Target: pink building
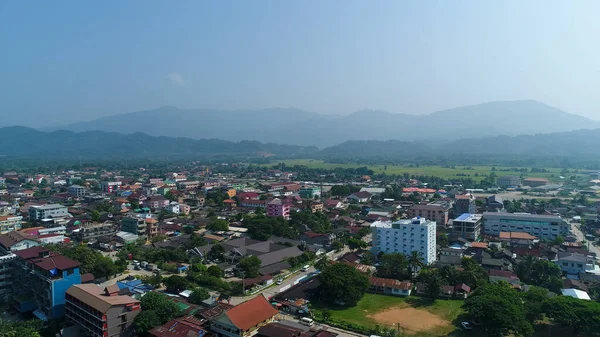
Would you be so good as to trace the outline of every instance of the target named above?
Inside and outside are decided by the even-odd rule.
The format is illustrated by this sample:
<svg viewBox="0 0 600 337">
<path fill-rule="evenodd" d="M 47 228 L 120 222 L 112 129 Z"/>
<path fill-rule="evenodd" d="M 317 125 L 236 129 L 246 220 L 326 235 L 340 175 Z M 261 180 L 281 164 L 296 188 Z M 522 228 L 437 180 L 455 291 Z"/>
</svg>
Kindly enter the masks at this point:
<svg viewBox="0 0 600 337">
<path fill-rule="evenodd" d="M 273 217 L 277 217 L 281 216 L 287 219 L 290 217 L 290 204 L 282 202 L 283 201 L 278 198 L 274 199 L 268 203 L 267 208 L 267 216 Z"/>
</svg>

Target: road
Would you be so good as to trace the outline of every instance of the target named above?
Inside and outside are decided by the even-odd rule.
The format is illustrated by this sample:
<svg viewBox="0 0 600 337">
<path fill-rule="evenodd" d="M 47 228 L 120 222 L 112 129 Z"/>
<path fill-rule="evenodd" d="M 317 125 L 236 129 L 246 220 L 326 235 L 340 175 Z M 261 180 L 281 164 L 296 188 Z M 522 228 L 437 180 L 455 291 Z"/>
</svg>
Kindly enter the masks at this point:
<svg viewBox="0 0 600 337">
<path fill-rule="evenodd" d="M 340 329 L 323 324 L 315 323 L 314 328 L 319 328 L 337 333 L 341 337 L 364 337 L 364 335 L 359 334 L 352 332 Z M 283 314 L 283 318 L 281 321 L 290 326 L 302 329 L 306 331 L 310 329 L 310 328 L 304 325 L 300 324 L 298 319 L 292 316 Z"/>
<path fill-rule="evenodd" d="M 583 232 L 579 229 L 580 224 L 578 223 L 571 223 L 571 230 L 573 234 L 574 234 L 578 241 L 585 241 L 589 242 L 589 240 L 585 238 L 585 236 Z M 589 248 L 589 251 L 595 253 L 597 257 L 600 257 L 600 249 L 596 246 L 595 246 L 590 243 L 588 244 Z"/>
</svg>

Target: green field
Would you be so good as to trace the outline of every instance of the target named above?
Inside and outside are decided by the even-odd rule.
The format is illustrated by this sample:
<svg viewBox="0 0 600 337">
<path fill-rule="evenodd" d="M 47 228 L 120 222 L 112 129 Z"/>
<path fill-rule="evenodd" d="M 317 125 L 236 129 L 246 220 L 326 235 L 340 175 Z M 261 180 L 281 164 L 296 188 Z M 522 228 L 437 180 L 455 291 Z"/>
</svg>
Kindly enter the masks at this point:
<svg viewBox="0 0 600 337">
<path fill-rule="evenodd" d="M 489 175 L 492 171 L 492 166 L 454 166 L 453 168 L 438 166 L 395 165 L 372 165 L 327 163 L 321 160 L 305 159 L 296 159 L 292 160 L 286 160 L 274 162 L 270 164 L 265 164 L 262 166 L 270 166 L 282 162 L 289 167 L 297 165 L 303 165 L 312 168 L 332 169 L 337 168 L 354 168 L 366 166 L 377 174 L 383 173 L 388 174 L 403 174 L 433 176 L 449 179 L 454 178 L 471 178 L 478 181 L 482 179 L 482 176 Z M 524 173 L 524 177 L 532 177 L 547 178 L 551 180 L 559 178 L 562 169 L 558 168 L 544 168 L 550 172 L 530 172 Z M 495 174 L 499 176 L 506 175 L 520 175 L 522 172 L 506 171 L 501 171 L 510 167 L 496 166 Z"/>
<path fill-rule="evenodd" d="M 331 315 L 331 322 L 346 322 L 372 328 L 378 325 L 390 328 L 394 326 L 378 323 L 372 316 L 389 310 L 397 309 L 412 308 L 428 312 L 435 315 L 449 323 L 449 325 L 442 326 L 425 331 L 417 331 L 405 330 L 412 336 L 446 336 L 457 332 L 458 317 L 464 312 L 461 308 L 463 300 L 437 300 L 433 302 L 425 298 L 411 297 L 406 298 L 375 294 L 366 294 L 355 307 L 347 308 L 343 309 L 329 308 L 316 304 L 313 305 L 312 309 L 316 317 L 320 317 L 324 309 L 328 309 Z"/>
</svg>

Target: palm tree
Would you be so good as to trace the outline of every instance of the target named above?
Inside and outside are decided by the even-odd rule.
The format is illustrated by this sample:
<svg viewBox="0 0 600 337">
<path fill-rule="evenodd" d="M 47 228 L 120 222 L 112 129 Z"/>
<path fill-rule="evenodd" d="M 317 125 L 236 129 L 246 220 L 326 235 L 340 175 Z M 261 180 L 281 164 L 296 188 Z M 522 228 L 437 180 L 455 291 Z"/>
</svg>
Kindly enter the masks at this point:
<svg viewBox="0 0 600 337">
<path fill-rule="evenodd" d="M 422 255 L 420 252 L 416 251 L 412 251 L 410 255 L 408 257 L 408 264 L 412 272 L 412 274 L 413 278 L 416 273 L 417 273 L 418 269 L 419 269 L 426 265 L 422 262 Z"/>
</svg>

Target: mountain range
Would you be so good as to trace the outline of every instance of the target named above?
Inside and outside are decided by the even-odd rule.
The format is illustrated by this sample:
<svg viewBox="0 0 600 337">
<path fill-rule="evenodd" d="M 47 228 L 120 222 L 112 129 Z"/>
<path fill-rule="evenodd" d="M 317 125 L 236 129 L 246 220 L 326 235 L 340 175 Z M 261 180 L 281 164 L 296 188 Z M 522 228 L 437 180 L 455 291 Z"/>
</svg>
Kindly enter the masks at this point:
<svg viewBox="0 0 600 337">
<path fill-rule="evenodd" d="M 600 129 L 590 130 L 582 130 L 545 134 L 514 136 L 499 136 L 475 138 L 467 138 L 435 144 L 418 141 L 391 140 L 387 141 L 365 140 L 353 140 L 322 149 L 312 146 L 283 145 L 253 141 L 234 142 L 215 139 L 195 139 L 180 137 L 151 136 L 143 133 L 123 134 L 113 132 L 91 131 L 77 133 L 70 131 L 60 131 L 46 132 L 24 127 L 0 127 L 0 156 L 24 158 L 71 158 L 138 158 L 159 159 L 179 157 L 210 157 L 223 156 L 237 159 L 266 157 L 285 158 L 307 158 L 341 160 L 364 159 L 374 162 L 397 161 L 427 161 L 451 158 L 476 158 L 480 160 L 486 158 L 549 158 L 558 159 L 569 158 L 584 159 L 595 162 L 600 162 L 600 152 L 597 147 L 600 142 Z"/>
<path fill-rule="evenodd" d="M 167 106 L 152 110 L 121 114 L 54 128 L 52 130 L 116 132 L 126 134 L 141 132 L 155 136 L 174 136 L 198 139 L 221 139 L 234 142 L 248 140 L 270 143 L 325 147 L 352 140 L 392 140 L 442 142 L 467 138 L 505 135 L 509 136 L 570 131 L 581 129 L 591 129 L 600 127 L 600 123 L 584 117 L 572 114 L 536 101 L 500 101 L 456 108 L 423 115 L 392 113 L 383 111 L 363 110 L 344 116 L 323 115 L 294 109 L 233 110 L 192 109 L 188 110 Z"/>
</svg>

